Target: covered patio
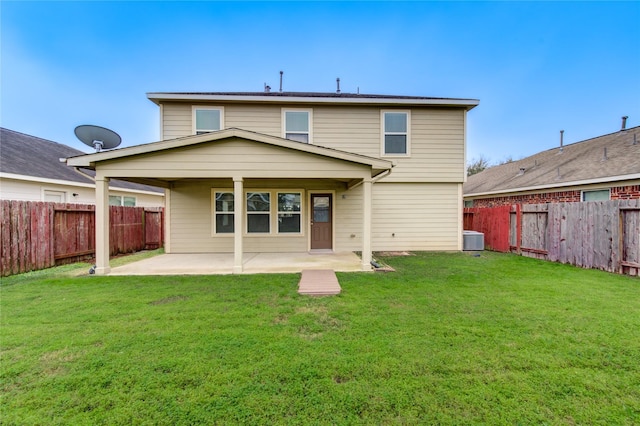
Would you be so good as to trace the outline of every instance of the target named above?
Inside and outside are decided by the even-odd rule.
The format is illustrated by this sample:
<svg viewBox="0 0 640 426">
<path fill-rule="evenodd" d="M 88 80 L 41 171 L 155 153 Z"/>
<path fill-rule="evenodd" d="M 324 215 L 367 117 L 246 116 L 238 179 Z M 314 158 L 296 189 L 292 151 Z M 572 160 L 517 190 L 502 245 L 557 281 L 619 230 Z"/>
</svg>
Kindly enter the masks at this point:
<svg viewBox="0 0 640 426">
<path fill-rule="evenodd" d="M 111 268 L 110 275 L 221 275 L 233 273 L 234 253 L 184 253 L 182 254 L 163 254 L 150 258 L 117 267 Z M 242 274 L 273 273 L 298 273 L 306 269 L 329 269 L 341 272 L 352 272 L 361 271 L 361 258 L 352 252 L 322 253 L 244 253 Z"/>
<path fill-rule="evenodd" d="M 390 173 L 394 164 L 389 161 L 238 129 L 225 130 L 80 156 L 67 159 L 67 165 L 94 168 L 96 173 L 96 275 L 116 274 L 109 264 L 109 180 L 114 178 L 165 187 L 165 253 L 179 256 L 185 264 L 174 266 L 182 271 L 195 270 L 212 271 L 202 273 L 251 273 L 268 269 L 286 272 L 299 272 L 309 263 L 315 268 L 319 258 L 308 253 L 320 250 L 334 253 L 358 251 L 362 253 L 358 270 L 371 271 L 372 205 L 372 187 L 376 180 Z M 168 260 L 166 266 L 158 264 L 156 270 L 172 269 Z M 190 259 L 219 259 L 215 262 L 205 261 L 193 263 Z M 304 258 L 282 255 L 305 252 Z M 317 266 L 336 270 L 340 268 Z"/>
</svg>

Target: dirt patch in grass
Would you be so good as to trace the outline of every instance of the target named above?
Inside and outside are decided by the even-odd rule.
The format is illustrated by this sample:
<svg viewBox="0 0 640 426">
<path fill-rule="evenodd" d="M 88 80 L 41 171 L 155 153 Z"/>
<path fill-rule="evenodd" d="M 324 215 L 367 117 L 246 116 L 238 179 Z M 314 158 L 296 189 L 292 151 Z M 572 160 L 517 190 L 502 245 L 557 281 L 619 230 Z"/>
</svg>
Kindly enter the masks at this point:
<svg viewBox="0 0 640 426">
<path fill-rule="evenodd" d="M 414 256 L 414 254 L 408 251 L 384 251 L 382 252 L 377 252 L 373 253 L 377 256 L 384 257 L 411 256 Z"/>
<path fill-rule="evenodd" d="M 149 302 L 150 305 L 162 305 L 176 302 L 189 299 L 189 297 L 185 296 L 171 296 L 169 297 L 168 297 Z"/>
</svg>

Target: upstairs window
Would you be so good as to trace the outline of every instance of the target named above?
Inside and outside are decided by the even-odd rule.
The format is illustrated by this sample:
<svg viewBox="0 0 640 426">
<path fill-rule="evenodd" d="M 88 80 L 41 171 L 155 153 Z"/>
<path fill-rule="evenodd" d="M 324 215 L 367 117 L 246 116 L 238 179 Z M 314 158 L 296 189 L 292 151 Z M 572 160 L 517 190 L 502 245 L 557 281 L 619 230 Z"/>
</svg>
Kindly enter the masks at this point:
<svg viewBox="0 0 640 426">
<path fill-rule="evenodd" d="M 311 143 L 311 120 L 312 112 L 309 110 L 283 110 L 283 120 L 284 138 L 304 143 Z"/>
<path fill-rule="evenodd" d="M 382 135 L 382 155 L 409 155 L 410 151 L 410 111 L 382 111 L 382 116 L 381 118 L 383 130 Z"/>
<path fill-rule="evenodd" d="M 194 106 L 193 109 L 193 133 L 198 135 L 214 131 L 222 130 L 223 126 L 223 107 L 218 107 Z"/>
</svg>

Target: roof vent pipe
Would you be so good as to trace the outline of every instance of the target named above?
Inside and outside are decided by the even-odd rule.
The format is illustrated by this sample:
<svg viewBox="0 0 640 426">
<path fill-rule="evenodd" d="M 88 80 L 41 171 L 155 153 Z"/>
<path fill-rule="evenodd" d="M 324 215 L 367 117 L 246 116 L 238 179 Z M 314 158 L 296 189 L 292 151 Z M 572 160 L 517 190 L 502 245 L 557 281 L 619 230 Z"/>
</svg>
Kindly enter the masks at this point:
<svg viewBox="0 0 640 426">
<path fill-rule="evenodd" d="M 563 138 L 564 130 L 560 130 L 560 152 L 563 152 Z"/>
<path fill-rule="evenodd" d="M 634 138 L 633 145 L 636 145 L 637 143 L 637 136 L 638 135 L 634 134 Z"/>
<path fill-rule="evenodd" d="M 607 153 L 607 147 L 604 147 L 603 157 L 602 161 L 604 161 L 608 160 Z"/>
<path fill-rule="evenodd" d="M 279 92 L 282 93 L 283 89 L 283 71 L 280 71 L 280 83 Z"/>
<path fill-rule="evenodd" d="M 623 115 L 622 120 L 621 130 L 625 130 L 626 128 L 626 122 L 628 118 L 628 116 L 624 116 Z"/>
<path fill-rule="evenodd" d="M 340 78 L 336 78 L 337 88 L 337 89 L 336 93 L 339 94 L 341 93 L 340 86 Z"/>
</svg>

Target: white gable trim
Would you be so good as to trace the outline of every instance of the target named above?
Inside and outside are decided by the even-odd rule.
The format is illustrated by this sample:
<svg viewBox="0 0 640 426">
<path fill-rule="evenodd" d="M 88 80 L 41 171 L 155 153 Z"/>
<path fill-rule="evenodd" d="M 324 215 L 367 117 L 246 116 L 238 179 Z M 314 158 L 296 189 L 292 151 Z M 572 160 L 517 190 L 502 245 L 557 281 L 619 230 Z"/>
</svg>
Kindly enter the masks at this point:
<svg viewBox="0 0 640 426">
<path fill-rule="evenodd" d="M 391 169 L 395 164 L 394 162 L 310 144 L 306 144 L 277 137 L 235 128 L 230 128 L 221 131 L 156 142 L 124 148 L 67 158 L 67 165 L 79 167 L 94 167 L 98 162 L 157 152 L 172 149 L 186 147 L 204 143 L 213 142 L 234 137 L 286 148 L 301 152 L 316 154 L 324 157 L 342 160 L 370 166 L 374 169 L 385 171 Z"/>
</svg>

